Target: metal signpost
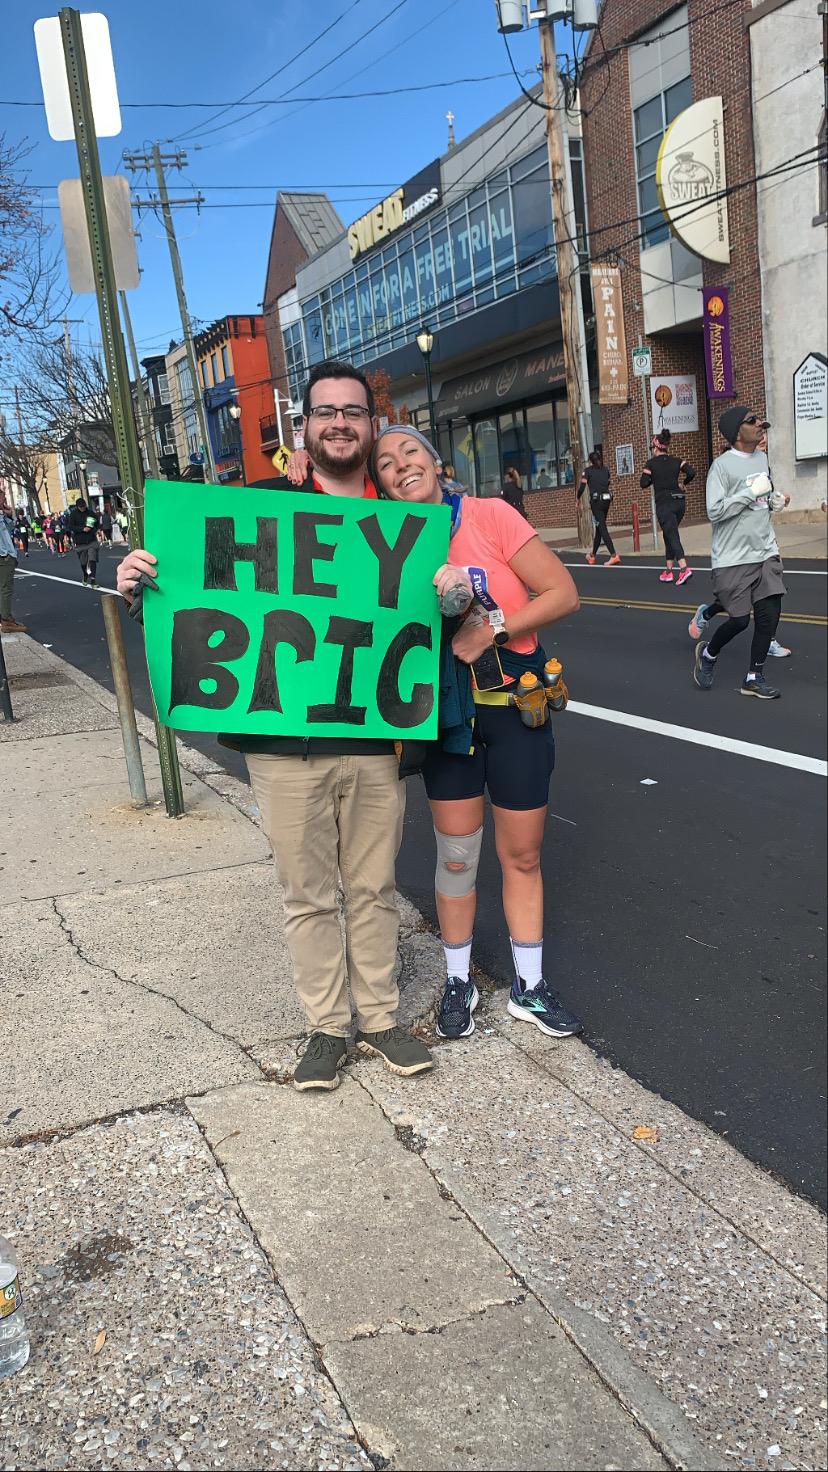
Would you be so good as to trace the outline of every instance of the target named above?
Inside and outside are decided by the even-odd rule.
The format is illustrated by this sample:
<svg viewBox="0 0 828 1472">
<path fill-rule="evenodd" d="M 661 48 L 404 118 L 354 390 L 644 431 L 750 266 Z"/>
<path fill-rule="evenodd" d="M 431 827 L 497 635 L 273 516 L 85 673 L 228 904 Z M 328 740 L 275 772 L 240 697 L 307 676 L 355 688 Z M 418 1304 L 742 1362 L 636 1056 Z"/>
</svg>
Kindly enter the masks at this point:
<svg viewBox="0 0 828 1472">
<path fill-rule="evenodd" d="M 633 375 L 641 379 L 642 393 L 642 404 L 647 452 L 649 451 L 651 439 L 651 431 L 649 397 L 649 380 L 652 370 L 651 349 L 640 342 L 632 353 Z M 658 551 L 658 526 L 656 514 L 654 490 L 650 488 L 652 533 L 654 550 Z"/>
<path fill-rule="evenodd" d="M 93 108 L 84 42 L 84 21 L 106 22 L 103 17 L 82 17 L 79 11 L 64 7 L 58 17 L 65 69 L 58 68 L 53 34 L 54 20 L 37 22 L 36 33 L 46 107 L 58 121 L 49 131 L 57 138 L 67 136 L 65 100 L 67 90 L 80 173 L 110 398 L 119 472 L 126 502 L 130 536 L 133 546 L 143 545 L 143 468 L 133 412 L 125 349 L 118 314 L 117 295 L 96 130 L 110 136 L 121 128 L 107 30 L 106 43 L 101 49 L 101 78 L 96 78 L 97 106 Z M 173 732 L 156 720 L 156 735 L 164 796 L 168 815 L 178 817 L 184 812 L 182 785 Z M 104 99 L 107 110 L 99 117 L 101 94 L 108 92 Z"/>
</svg>

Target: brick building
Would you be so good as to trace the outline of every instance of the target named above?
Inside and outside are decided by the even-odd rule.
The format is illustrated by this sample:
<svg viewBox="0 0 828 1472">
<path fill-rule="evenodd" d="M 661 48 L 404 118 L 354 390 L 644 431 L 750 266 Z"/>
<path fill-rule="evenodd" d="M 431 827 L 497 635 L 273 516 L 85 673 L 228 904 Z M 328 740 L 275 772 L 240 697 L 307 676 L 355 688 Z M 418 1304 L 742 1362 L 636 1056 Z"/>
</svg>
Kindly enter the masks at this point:
<svg viewBox="0 0 828 1472">
<path fill-rule="evenodd" d="M 263 303 L 263 315 L 272 380 L 274 401 L 262 417 L 260 436 L 261 448 L 271 455 L 281 442 L 293 447 L 289 408 L 291 403 L 285 350 L 279 316 L 278 301 L 282 296 L 289 305 L 300 267 L 318 252 L 323 250 L 344 233 L 345 226 L 326 194 L 281 192 L 277 196 L 270 242 Z"/>
<path fill-rule="evenodd" d="M 592 259 L 620 265 L 627 352 L 640 342 L 651 347 L 653 374 L 695 380 L 699 429 L 674 435 L 675 450 L 700 472 L 688 496 L 688 520 L 704 517 L 704 479 L 710 460 L 724 448 L 715 423 L 730 401 L 765 407 L 761 282 L 758 246 L 749 39 L 745 22 L 751 12 L 751 0 L 691 0 L 677 6 L 668 0 L 603 0 L 600 37 L 593 33 L 585 58 L 581 94 L 585 173 Z M 723 99 L 723 130 L 727 175 L 730 264 L 720 264 L 693 254 L 672 234 L 661 210 L 656 183 L 656 159 L 666 127 L 692 103 L 719 96 Z M 650 507 L 639 488 L 640 469 L 649 455 L 640 382 L 631 376 L 628 403 L 601 406 L 602 433 L 606 462 L 615 470 L 615 446 L 633 445 L 634 473 L 615 477 L 614 521 L 629 521 L 632 502 L 640 502 L 642 519 L 649 521 Z M 734 397 L 708 401 L 703 350 L 702 287 L 729 286 Z"/>
<path fill-rule="evenodd" d="M 273 474 L 271 459 L 262 448 L 260 430 L 262 419 L 270 410 L 273 400 L 263 316 L 255 314 L 233 314 L 218 319 L 194 339 L 197 365 L 207 418 L 207 425 L 218 481 L 224 484 L 248 484 Z M 238 418 L 231 411 L 237 408 L 241 411 Z"/>
</svg>

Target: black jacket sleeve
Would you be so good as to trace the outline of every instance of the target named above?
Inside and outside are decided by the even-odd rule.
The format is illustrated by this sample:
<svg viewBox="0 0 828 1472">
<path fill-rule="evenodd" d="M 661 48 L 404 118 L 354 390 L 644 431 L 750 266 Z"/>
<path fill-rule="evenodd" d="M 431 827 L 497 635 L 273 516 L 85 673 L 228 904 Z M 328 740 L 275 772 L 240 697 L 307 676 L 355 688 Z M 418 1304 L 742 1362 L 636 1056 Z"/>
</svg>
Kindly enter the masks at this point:
<svg viewBox="0 0 828 1472">
<path fill-rule="evenodd" d="M 683 484 L 686 486 L 692 482 L 696 474 L 695 468 L 685 461 L 682 466 L 683 480 Z"/>
</svg>

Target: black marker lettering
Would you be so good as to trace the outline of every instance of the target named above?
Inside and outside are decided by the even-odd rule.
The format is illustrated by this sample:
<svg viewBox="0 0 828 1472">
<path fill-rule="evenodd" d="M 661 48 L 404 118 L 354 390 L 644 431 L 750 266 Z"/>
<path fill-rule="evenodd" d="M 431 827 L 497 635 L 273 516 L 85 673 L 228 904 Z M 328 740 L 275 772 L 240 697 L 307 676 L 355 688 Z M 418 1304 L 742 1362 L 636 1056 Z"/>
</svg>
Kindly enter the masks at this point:
<svg viewBox="0 0 828 1472">
<path fill-rule="evenodd" d="M 233 517 L 206 517 L 205 526 L 204 588 L 237 591 L 235 563 L 240 562 L 253 562 L 255 573 L 255 590 L 261 592 L 278 593 L 277 551 L 277 519 L 273 517 L 256 517 L 257 530 L 255 543 L 241 543 L 236 541 Z"/>
<path fill-rule="evenodd" d="M 377 705 L 379 713 L 386 722 L 394 727 L 411 728 L 419 725 L 430 715 L 434 702 L 434 685 L 422 683 L 414 684 L 409 702 L 401 698 L 399 686 L 400 669 L 406 653 L 414 648 L 432 649 L 432 634 L 427 625 L 415 621 L 405 625 L 393 638 L 383 661 L 378 678 Z"/>
<path fill-rule="evenodd" d="M 282 712 L 282 706 L 277 679 L 275 654 L 278 645 L 289 644 L 295 651 L 297 664 L 312 659 L 315 651 L 315 633 L 309 621 L 301 615 L 292 610 L 274 610 L 265 615 L 263 623 L 263 632 L 252 695 L 248 710 L 252 712 L 264 710 Z"/>
<path fill-rule="evenodd" d="M 336 550 L 335 544 L 321 543 L 317 536 L 317 528 L 324 525 L 342 526 L 344 516 L 317 512 L 296 512 L 294 519 L 294 569 L 293 594 L 307 594 L 330 598 L 336 597 L 336 585 L 316 582 L 313 567 L 314 560 L 332 561 Z"/>
<path fill-rule="evenodd" d="M 379 585 L 378 602 L 381 607 L 397 609 L 403 566 L 423 530 L 424 523 L 422 519 L 410 514 L 403 521 L 395 544 L 392 548 L 387 544 L 378 516 L 374 514 L 359 521 L 358 525 L 369 546 L 377 558 L 379 565 Z"/>
<path fill-rule="evenodd" d="M 338 722 L 354 725 L 364 725 L 367 708 L 363 706 L 353 706 L 351 702 L 355 649 L 373 646 L 373 624 L 342 616 L 331 616 L 324 643 L 342 645 L 342 653 L 333 704 L 321 704 L 308 707 L 307 718 L 309 722 L 333 723 Z"/>
<path fill-rule="evenodd" d="M 169 713 L 178 705 L 189 705 L 211 710 L 225 710 L 232 705 L 238 693 L 239 686 L 236 677 L 222 665 L 226 662 L 240 658 L 249 645 L 249 633 L 245 624 L 235 616 L 210 608 L 195 608 L 175 611 L 171 644 L 171 689 Z M 215 690 L 209 693 L 201 689 L 201 681 L 215 681 Z M 213 646 L 208 641 L 219 632 L 222 639 Z"/>
</svg>

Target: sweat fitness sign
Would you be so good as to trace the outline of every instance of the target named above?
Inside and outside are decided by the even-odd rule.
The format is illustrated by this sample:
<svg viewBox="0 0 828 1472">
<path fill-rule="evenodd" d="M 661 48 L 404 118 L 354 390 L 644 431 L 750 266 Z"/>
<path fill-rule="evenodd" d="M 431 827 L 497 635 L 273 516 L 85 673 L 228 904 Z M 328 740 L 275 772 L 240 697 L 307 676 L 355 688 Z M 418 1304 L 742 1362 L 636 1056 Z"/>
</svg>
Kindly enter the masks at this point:
<svg viewBox="0 0 828 1472">
<path fill-rule="evenodd" d="M 432 738 L 436 736 L 440 622 L 432 576 L 447 556 L 450 521 L 449 509 L 298 493 L 146 482 L 145 546 L 158 558 L 159 591 L 145 590 L 144 617 L 150 678 L 160 719 L 177 729 L 258 735 Z"/>
</svg>

